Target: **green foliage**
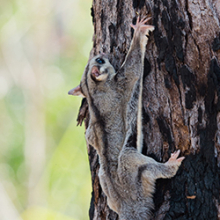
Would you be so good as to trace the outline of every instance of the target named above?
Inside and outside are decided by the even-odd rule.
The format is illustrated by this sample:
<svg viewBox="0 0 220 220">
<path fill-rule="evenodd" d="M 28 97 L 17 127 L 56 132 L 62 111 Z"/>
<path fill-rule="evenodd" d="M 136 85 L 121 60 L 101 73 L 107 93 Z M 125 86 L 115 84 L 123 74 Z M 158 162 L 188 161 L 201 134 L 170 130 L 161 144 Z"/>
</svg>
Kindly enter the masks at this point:
<svg viewBox="0 0 220 220">
<path fill-rule="evenodd" d="M 91 191 L 91 182 L 87 150 L 84 134 L 84 127 L 76 127 L 76 120 L 81 98 L 69 96 L 67 91 L 78 85 L 92 47 L 92 21 L 90 14 L 91 0 L 53 1 L 46 1 L 10 0 L 1 2 L 0 13 L 0 105 L 1 112 L 0 117 L 0 176 L 1 180 L 0 189 L 0 197 L 7 205 L 0 207 L 0 220 L 10 219 L 14 217 L 25 220 L 43 219 L 52 220 L 81 220 L 88 219 L 88 214 Z"/>
</svg>

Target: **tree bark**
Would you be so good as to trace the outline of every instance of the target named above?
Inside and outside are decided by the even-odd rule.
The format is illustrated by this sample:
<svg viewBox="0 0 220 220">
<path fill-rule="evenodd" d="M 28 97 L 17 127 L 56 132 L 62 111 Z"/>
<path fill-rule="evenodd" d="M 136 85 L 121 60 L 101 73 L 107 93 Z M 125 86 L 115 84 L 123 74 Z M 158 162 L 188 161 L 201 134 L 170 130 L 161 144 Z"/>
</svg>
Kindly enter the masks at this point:
<svg viewBox="0 0 220 220">
<path fill-rule="evenodd" d="M 142 17 L 148 14 L 152 15 L 152 23 L 155 27 L 155 31 L 151 34 L 147 48 L 144 71 L 143 110 L 143 121 L 144 143 L 143 153 L 152 157 L 156 160 L 162 162 L 167 161 L 170 155 L 175 149 L 179 149 L 186 158 L 175 177 L 169 180 L 165 179 L 157 180 L 154 198 L 155 208 L 152 219 L 156 220 L 163 219 L 194 219 L 198 220 L 220 219 L 220 106 L 220 30 L 219 26 L 220 12 L 220 2 L 216 0 L 154 0 L 150 1 L 140 0 L 93 0 L 92 15 L 94 27 L 93 46 L 90 57 L 102 52 L 108 54 L 110 61 L 117 71 L 122 63 L 128 50 L 132 37 L 132 32 L 130 25 L 138 15 Z M 106 198 L 99 184 L 98 173 L 99 166 L 97 153 L 92 146 L 88 146 L 88 150 L 91 169 L 93 189 L 89 215 L 91 220 L 100 219 L 118 219 L 117 215 L 109 209 L 106 203 Z M 86 116 L 85 124 L 87 125 L 89 116 L 86 112 L 86 103 L 84 100 L 79 116 L 79 120 Z"/>
</svg>

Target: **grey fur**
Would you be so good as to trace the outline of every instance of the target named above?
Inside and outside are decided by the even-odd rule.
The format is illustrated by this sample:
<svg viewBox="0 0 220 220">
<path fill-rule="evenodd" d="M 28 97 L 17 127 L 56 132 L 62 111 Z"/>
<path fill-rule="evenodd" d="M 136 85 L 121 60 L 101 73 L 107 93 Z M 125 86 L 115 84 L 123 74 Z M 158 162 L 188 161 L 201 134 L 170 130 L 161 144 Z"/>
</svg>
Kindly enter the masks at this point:
<svg viewBox="0 0 220 220">
<path fill-rule="evenodd" d="M 184 157 L 177 159 L 180 152 L 173 153 L 167 163 L 158 163 L 153 159 L 143 155 L 136 149 L 142 149 L 142 120 L 141 115 L 143 62 L 144 64 L 145 48 L 147 43 L 149 31 L 153 31 L 154 27 L 150 25 L 145 25 L 148 19 L 139 21 L 139 17 L 136 25 L 130 25 L 135 29 L 133 39 L 129 51 L 123 64 L 117 73 L 104 55 L 99 55 L 93 58 L 88 64 L 84 73 L 79 87 L 68 92 L 73 95 L 79 95 L 79 93 L 86 97 L 88 102 L 90 117 L 89 125 L 86 131 L 86 136 L 87 142 L 97 150 L 99 156 L 100 164 L 99 177 L 102 188 L 107 197 L 107 201 L 110 208 L 119 214 L 119 218 L 125 220 L 142 220 L 149 219 L 154 206 L 152 196 L 156 179 L 161 178 L 170 178 L 175 175 Z M 133 141 L 135 136 L 137 139 L 136 143 Z M 133 133 L 137 131 L 137 135 Z"/>
</svg>

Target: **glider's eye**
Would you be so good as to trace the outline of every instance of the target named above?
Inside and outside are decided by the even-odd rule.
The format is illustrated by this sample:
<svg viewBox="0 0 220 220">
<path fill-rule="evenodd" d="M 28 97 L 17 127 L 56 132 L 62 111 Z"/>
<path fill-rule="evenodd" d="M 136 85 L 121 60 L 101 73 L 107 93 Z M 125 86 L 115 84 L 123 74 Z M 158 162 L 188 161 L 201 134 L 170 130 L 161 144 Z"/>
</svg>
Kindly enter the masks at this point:
<svg viewBox="0 0 220 220">
<path fill-rule="evenodd" d="M 96 61 L 98 64 L 104 64 L 106 62 L 101 58 L 97 58 Z"/>
</svg>

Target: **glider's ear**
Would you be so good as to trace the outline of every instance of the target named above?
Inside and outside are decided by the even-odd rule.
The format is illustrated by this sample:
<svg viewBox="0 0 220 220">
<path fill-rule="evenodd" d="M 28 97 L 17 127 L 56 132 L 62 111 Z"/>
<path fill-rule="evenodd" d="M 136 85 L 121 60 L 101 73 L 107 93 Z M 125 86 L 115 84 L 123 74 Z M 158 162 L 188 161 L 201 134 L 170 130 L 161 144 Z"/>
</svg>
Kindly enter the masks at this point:
<svg viewBox="0 0 220 220">
<path fill-rule="evenodd" d="M 78 85 L 78 86 L 72 89 L 67 93 L 70 95 L 79 96 L 85 98 L 84 94 L 82 93 L 80 85 Z"/>
</svg>

